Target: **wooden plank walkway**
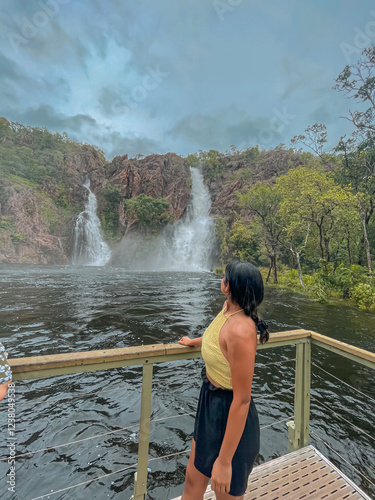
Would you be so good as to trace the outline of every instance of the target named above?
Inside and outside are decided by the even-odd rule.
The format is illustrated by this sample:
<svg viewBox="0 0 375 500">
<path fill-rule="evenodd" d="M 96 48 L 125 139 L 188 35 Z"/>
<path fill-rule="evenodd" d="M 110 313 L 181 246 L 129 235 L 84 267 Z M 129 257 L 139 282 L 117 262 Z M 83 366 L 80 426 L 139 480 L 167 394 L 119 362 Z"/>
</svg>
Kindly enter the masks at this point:
<svg viewBox="0 0 375 500">
<path fill-rule="evenodd" d="M 249 478 L 248 487 L 243 500 L 303 500 L 307 499 L 314 500 L 372 500 L 368 496 L 317 450 L 312 445 L 301 449 L 265 463 L 254 468 Z M 215 499 L 215 494 L 209 485 L 204 496 L 204 500 Z M 173 500 L 180 500 L 180 496 Z"/>
</svg>

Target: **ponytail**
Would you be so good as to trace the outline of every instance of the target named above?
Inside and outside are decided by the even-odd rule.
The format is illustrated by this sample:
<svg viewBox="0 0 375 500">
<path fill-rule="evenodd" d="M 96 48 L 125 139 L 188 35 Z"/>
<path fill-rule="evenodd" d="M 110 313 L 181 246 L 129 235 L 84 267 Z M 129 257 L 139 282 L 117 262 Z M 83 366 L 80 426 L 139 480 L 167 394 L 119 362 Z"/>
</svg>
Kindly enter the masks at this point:
<svg viewBox="0 0 375 500">
<path fill-rule="evenodd" d="M 256 309 L 254 309 L 250 315 L 250 316 L 253 320 L 260 334 L 260 338 L 259 338 L 261 345 L 269 340 L 269 337 L 268 326 L 266 322 L 262 320 L 260 320 L 257 314 Z"/>
<path fill-rule="evenodd" d="M 260 334 L 260 342 L 263 344 L 269 340 L 268 326 L 266 322 L 259 319 L 257 312 L 258 305 L 262 302 L 264 295 L 264 289 L 262 276 L 257 268 L 251 264 L 245 262 L 233 261 L 226 266 L 225 275 L 225 280 L 229 285 L 231 300 L 239 305 L 247 316 L 251 317 L 255 324 Z"/>
</svg>

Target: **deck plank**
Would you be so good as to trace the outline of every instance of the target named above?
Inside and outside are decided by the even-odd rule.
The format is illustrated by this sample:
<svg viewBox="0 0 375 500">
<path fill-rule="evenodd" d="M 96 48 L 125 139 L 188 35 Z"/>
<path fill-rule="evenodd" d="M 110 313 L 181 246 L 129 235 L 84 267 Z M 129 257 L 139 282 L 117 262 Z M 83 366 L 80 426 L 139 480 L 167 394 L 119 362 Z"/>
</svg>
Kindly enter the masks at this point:
<svg viewBox="0 0 375 500">
<path fill-rule="evenodd" d="M 243 500 L 364 500 L 371 500 L 368 496 L 319 452 L 312 445 L 301 449 L 255 467 L 249 478 L 248 486 Z M 216 499 L 215 494 L 209 485 L 204 496 L 204 500 Z M 181 500 L 180 496 L 172 500 Z"/>
</svg>

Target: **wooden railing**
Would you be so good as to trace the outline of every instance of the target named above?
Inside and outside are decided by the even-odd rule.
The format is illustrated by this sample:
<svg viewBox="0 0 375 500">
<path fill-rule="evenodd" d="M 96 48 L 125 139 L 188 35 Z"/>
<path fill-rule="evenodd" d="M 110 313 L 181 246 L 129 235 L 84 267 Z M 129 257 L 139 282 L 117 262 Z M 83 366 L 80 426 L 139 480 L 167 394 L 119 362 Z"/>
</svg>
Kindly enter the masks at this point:
<svg viewBox="0 0 375 500">
<path fill-rule="evenodd" d="M 153 345 L 95 351 L 90 351 L 33 357 L 12 359 L 8 360 L 13 372 L 13 380 L 23 380 L 34 379 L 92 371 L 104 370 L 135 365 L 143 365 L 142 387 L 137 471 L 135 475 L 135 481 L 134 500 L 145 500 L 147 491 L 147 473 L 149 446 L 153 365 L 170 361 L 198 358 L 201 354 L 199 347 L 188 347 L 177 344 L 157 344 Z M 375 354 L 355 347 L 311 331 L 303 330 L 272 333 L 269 342 L 265 344 L 258 344 L 258 350 L 290 345 L 296 345 L 296 358 L 294 408 L 294 419 L 288 423 L 289 450 L 297 449 L 307 445 L 309 441 L 311 361 L 311 344 L 316 345 L 369 367 L 375 370 Z"/>
</svg>

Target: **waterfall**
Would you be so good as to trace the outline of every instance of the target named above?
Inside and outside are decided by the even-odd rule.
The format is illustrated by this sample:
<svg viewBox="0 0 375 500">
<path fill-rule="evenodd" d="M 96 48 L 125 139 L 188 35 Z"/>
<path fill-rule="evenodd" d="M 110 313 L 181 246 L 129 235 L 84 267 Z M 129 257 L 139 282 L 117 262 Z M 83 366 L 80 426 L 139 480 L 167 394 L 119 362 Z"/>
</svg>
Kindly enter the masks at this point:
<svg viewBox="0 0 375 500">
<path fill-rule="evenodd" d="M 101 224 L 97 214 L 97 201 L 95 196 L 90 189 L 90 181 L 88 178 L 83 185 L 87 189 L 89 193 L 87 202 L 85 206 L 85 210 L 78 215 L 76 222 L 74 233 L 74 244 L 72 262 L 74 264 L 97 266 L 103 266 L 109 261 L 111 254 L 110 250 L 103 238 L 100 228 Z"/>
<path fill-rule="evenodd" d="M 209 192 L 203 181 L 203 176 L 197 168 L 191 168 L 192 188 L 190 201 L 186 213 L 179 221 L 167 228 L 162 235 L 164 242 L 162 253 L 163 256 L 160 265 L 162 268 L 185 271 L 195 271 L 210 270 L 215 243 L 215 224 L 214 219 L 209 216 L 211 201 Z"/>
</svg>

